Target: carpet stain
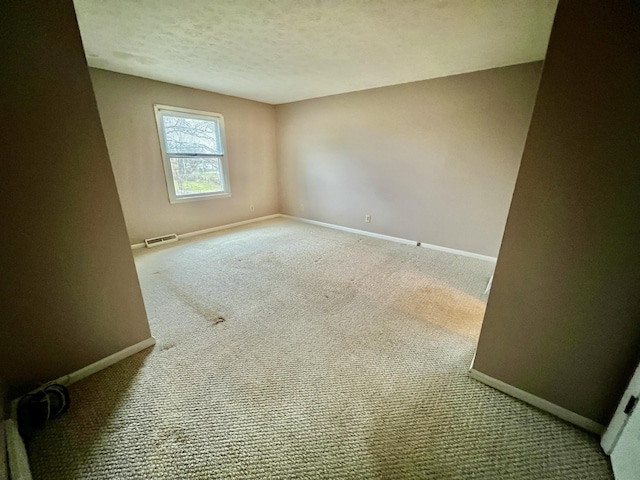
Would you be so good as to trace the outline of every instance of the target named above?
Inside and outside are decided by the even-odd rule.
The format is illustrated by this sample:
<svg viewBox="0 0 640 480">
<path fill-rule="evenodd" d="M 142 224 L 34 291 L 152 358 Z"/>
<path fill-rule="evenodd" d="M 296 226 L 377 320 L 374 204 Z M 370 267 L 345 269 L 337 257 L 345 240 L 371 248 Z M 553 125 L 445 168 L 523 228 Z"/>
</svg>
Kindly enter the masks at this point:
<svg viewBox="0 0 640 480">
<path fill-rule="evenodd" d="M 176 284 L 171 284 L 169 287 L 171 291 L 183 304 L 187 306 L 203 319 L 207 320 L 215 324 L 225 321 L 224 317 L 220 316 L 218 312 L 209 308 L 201 302 L 197 301 L 193 296 L 186 293 L 185 290 L 180 288 Z"/>
<path fill-rule="evenodd" d="M 404 291 L 394 299 L 394 306 L 405 313 L 442 327 L 454 333 L 473 340 L 477 335 L 481 325 L 477 320 L 484 314 L 485 304 L 481 301 L 467 294 L 447 285 L 432 284 L 419 286 L 413 290 Z"/>
<path fill-rule="evenodd" d="M 157 249 L 141 249 L 134 252 L 148 316 L 158 347 L 137 354 L 70 386 L 74 408 L 39 431 L 27 446 L 34 480 L 154 479 L 213 480 L 265 478 L 319 480 L 358 479 L 613 480 L 610 466 L 597 437 L 468 377 L 483 314 L 486 284 L 494 264 L 477 260 L 281 219 L 276 220 L 215 233 Z M 226 320 L 233 324 L 212 328 Z M 276 261 L 264 260 L 274 252 Z"/>
</svg>

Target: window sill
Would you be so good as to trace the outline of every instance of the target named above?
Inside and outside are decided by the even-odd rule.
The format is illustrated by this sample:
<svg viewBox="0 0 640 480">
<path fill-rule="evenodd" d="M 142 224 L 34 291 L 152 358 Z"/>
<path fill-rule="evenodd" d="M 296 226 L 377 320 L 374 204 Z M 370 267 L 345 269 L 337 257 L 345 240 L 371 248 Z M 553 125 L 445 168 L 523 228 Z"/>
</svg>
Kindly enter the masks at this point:
<svg viewBox="0 0 640 480">
<path fill-rule="evenodd" d="M 231 192 L 223 192 L 221 193 L 210 194 L 187 196 L 177 197 L 169 199 L 171 204 L 183 203 L 185 202 L 200 201 L 221 198 L 226 198 L 231 196 Z"/>
</svg>

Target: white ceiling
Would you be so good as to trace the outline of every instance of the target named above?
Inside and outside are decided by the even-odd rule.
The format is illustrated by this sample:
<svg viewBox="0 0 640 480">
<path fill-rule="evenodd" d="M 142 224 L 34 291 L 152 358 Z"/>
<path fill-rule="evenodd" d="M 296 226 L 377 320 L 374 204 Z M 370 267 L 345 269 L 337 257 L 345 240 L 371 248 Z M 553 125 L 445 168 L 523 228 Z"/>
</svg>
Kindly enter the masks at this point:
<svg viewBox="0 0 640 480">
<path fill-rule="evenodd" d="M 89 66 L 275 104 L 540 60 L 544 58 L 557 0 L 136 0 L 74 0 Z"/>
</svg>

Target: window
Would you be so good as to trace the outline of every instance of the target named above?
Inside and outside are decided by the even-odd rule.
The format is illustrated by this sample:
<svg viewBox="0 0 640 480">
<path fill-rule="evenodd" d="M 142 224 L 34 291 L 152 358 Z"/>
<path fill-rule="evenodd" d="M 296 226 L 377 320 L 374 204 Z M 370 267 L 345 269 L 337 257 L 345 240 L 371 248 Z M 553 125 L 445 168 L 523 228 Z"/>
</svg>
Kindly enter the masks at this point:
<svg viewBox="0 0 640 480">
<path fill-rule="evenodd" d="M 170 203 L 229 196 L 230 192 L 227 162 L 225 156 L 223 116 L 219 114 L 159 105 L 155 105 L 155 111 Z"/>
</svg>

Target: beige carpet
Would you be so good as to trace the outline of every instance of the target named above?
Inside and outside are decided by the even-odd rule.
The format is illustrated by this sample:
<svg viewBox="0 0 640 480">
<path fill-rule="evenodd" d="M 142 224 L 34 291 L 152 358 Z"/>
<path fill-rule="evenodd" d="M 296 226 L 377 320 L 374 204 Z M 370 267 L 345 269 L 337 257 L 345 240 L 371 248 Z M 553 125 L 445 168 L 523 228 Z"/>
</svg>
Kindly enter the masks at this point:
<svg viewBox="0 0 640 480">
<path fill-rule="evenodd" d="M 50 423 L 28 446 L 35 479 L 259 478 L 504 479 L 611 479 L 611 469 L 595 437 L 467 377 L 487 298 L 481 296 L 493 267 L 486 262 L 279 219 L 136 253 L 137 266 L 156 346 L 72 386 L 72 408 L 66 415 Z"/>
</svg>

